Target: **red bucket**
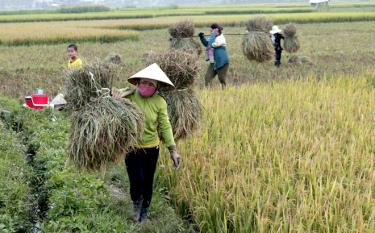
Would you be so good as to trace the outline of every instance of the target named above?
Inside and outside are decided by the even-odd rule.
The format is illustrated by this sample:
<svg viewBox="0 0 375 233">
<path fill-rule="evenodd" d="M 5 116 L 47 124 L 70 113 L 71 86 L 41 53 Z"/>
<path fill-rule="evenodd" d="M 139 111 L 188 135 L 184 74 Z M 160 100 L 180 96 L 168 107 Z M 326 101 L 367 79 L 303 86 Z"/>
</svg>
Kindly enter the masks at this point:
<svg viewBox="0 0 375 233">
<path fill-rule="evenodd" d="M 49 99 L 47 94 L 33 94 L 30 96 L 25 97 L 25 102 L 26 106 L 30 107 L 31 108 L 40 110 L 46 107 L 48 107 L 49 103 Z"/>
</svg>

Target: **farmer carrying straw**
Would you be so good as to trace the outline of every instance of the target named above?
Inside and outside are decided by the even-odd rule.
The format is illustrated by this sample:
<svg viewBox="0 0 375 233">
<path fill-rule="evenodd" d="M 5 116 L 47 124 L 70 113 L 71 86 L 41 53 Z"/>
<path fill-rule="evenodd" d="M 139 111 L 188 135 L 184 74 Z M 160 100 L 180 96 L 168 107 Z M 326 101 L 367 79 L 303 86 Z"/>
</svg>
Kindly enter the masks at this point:
<svg viewBox="0 0 375 233">
<path fill-rule="evenodd" d="M 280 33 L 282 33 L 282 30 L 276 25 L 275 24 L 272 28 L 272 30 L 270 31 L 272 38 L 273 44 L 274 42 L 275 54 L 275 63 L 274 63 L 276 67 L 279 67 L 281 64 L 281 56 L 283 48 L 281 46 L 281 39 L 284 39 L 284 36 Z"/>
<path fill-rule="evenodd" d="M 132 150 L 126 154 L 125 161 L 127 171 L 130 183 L 130 193 L 134 208 L 134 216 L 136 221 L 143 222 L 147 221 L 147 214 L 151 201 L 153 189 L 153 183 L 159 152 L 159 145 L 160 143 L 159 134 L 161 135 L 166 146 L 168 147 L 174 168 L 177 169 L 180 164 L 180 156 L 177 152 L 176 145 L 173 136 L 172 128 L 169 120 L 166 101 L 157 93 L 160 86 L 169 86 L 173 88 L 173 84 L 157 64 L 154 63 L 148 67 L 129 78 L 128 81 L 137 87 L 135 91 L 129 92 L 123 95 L 122 93 L 115 89 L 112 94 L 116 98 L 126 97 L 139 107 L 143 112 L 145 116 L 145 128 L 143 138 L 138 148 Z"/>
<path fill-rule="evenodd" d="M 207 49 L 206 54 L 206 60 L 210 62 L 205 77 L 205 86 L 207 87 L 215 77 L 217 74 L 223 89 L 226 85 L 226 78 L 229 67 L 229 60 L 227 51 L 226 47 L 227 45 L 225 37 L 222 33 L 223 29 L 221 26 L 216 23 L 211 25 L 211 34 L 208 40 L 205 37 L 203 32 L 199 33 L 199 36 L 202 43 Z"/>
</svg>

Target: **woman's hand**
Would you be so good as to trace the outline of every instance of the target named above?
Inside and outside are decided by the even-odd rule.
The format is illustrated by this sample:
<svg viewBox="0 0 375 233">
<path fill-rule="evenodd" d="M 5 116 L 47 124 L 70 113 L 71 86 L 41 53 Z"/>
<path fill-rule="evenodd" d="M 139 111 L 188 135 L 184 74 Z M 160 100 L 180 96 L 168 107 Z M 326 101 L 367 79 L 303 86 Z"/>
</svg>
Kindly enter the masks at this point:
<svg viewBox="0 0 375 233">
<path fill-rule="evenodd" d="M 131 88 L 118 89 L 114 87 L 113 89 L 112 87 L 112 97 L 115 99 L 121 99 L 133 94 L 135 91 L 135 89 Z"/>
<path fill-rule="evenodd" d="M 180 165 L 181 161 L 181 157 L 178 153 L 176 147 L 177 146 L 172 146 L 168 147 L 172 161 L 173 161 L 173 168 L 177 170 Z"/>
<path fill-rule="evenodd" d="M 113 98 L 116 99 L 121 99 L 122 97 L 122 93 L 119 89 L 115 88 L 112 88 L 112 89 L 111 93 Z"/>
<path fill-rule="evenodd" d="M 204 33 L 202 32 L 201 31 L 198 35 L 200 36 L 198 37 L 204 37 Z"/>
</svg>

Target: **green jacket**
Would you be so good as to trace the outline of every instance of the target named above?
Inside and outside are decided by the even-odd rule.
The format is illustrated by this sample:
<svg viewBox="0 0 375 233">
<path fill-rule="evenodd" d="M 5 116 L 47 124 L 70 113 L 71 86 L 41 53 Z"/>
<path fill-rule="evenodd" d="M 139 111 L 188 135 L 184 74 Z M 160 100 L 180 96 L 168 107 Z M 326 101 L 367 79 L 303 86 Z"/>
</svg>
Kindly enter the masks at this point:
<svg viewBox="0 0 375 233">
<path fill-rule="evenodd" d="M 145 116 L 145 129 L 143 139 L 140 143 L 140 148 L 150 148 L 159 146 L 160 142 L 158 130 L 159 130 L 164 142 L 167 147 L 175 145 L 172 129 L 169 119 L 168 115 L 167 104 L 165 100 L 160 95 L 156 94 L 151 97 L 147 98 L 143 98 L 136 90 L 135 93 L 127 97 L 130 100 L 138 106 L 143 112 Z"/>
</svg>

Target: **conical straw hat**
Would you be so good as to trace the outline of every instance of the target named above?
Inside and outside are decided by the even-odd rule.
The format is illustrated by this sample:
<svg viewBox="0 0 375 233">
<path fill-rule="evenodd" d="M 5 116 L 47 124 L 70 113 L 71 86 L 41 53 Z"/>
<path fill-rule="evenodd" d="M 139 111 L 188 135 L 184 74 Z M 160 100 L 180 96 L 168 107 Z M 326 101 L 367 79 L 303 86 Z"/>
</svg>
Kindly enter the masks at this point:
<svg viewBox="0 0 375 233">
<path fill-rule="evenodd" d="M 153 64 L 140 71 L 129 78 L 128 81 L 129 82 L 134 85 L 135 85 L 138 83 L 139 79 L 145 78 L 146 79 L 157 80 L 155 81 L 160 82 L 168 85 L 174 87 L 174 85 L 167 76 L 162 70 L 156 63 Z"/>
<path fill-rule="evenodd" d="M 283 31 L 276 25 L 275 25 L 271 28 L 273 29 L 269 32 L 272 34 L 279 33 Z"/>
</svg>

